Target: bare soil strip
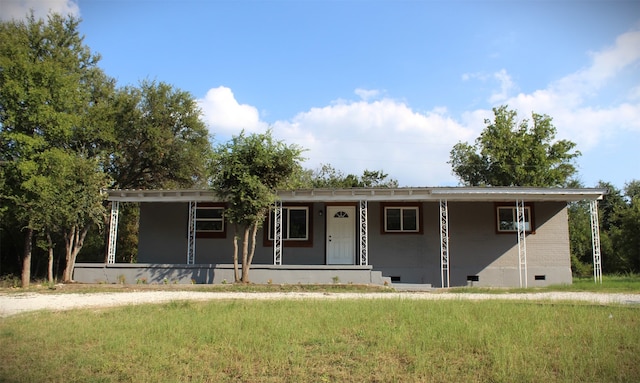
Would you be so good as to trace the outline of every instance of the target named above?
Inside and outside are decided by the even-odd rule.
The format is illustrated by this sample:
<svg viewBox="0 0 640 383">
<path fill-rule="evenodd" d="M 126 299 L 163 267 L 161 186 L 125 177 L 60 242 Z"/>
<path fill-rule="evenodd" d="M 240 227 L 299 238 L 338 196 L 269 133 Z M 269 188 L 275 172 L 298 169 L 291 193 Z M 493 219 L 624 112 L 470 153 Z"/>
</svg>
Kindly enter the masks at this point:
<svg viewBox="0 0 640 383">
<path fill-rule="evenodd" d="M 87 293 L 83 294 L 75 293 L 58 294 L 22 293 L 0 293 L 0 317 L 6 317 L 26 312 L 44 310 L 60 311 L 81 308 L 98 308 L 151 303 L 159 303 L 184 300 L 204 301 L 217 300 L 292 300 L 313 299 L 320 300 L 353 299 L 400 299 L 423 300 L 469 300 L 473 301 L 486 300 L 557 301 L 572 301 L 599 304 L 640 304 L 640 294 L 632 294 L 577 292 L 508 293 L 502 294 L 422 292 L 356 293 L 289 292 L 250 293 L 246 292 L 206 292 L 184 291 L 135 291 L 133 292 L 103 293 Z"/>
</svg>

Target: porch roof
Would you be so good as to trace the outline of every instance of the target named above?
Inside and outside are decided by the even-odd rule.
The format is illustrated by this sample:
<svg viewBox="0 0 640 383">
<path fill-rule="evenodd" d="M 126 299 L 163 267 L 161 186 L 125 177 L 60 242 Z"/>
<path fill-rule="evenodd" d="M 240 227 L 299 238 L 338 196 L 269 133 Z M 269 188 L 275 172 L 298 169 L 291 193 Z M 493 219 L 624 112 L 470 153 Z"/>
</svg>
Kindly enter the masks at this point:
<svg viewBox="0 0 640 383">
<path fill-rule="evenodd" d="M 549 201 L 570 202 L 584 200 L 599 200 L 607 193 L 607 189 L 599 188 L 542 188 L 520 187 L 404 187 L 402 188 L 356 188 L 334 189 L 309 189 L 287 190 L 278 191 L 277 194 L 283 202 L 356 202 L 361 200 L 374 201 L 436 201 L 440 200 L 457 201 L 480 201 L 491 202 L 512 201 L 518 199 L 532 202 L 539 201 Z M 108 200 L 124 202 L 185 202 L 189 201 L 206 202 L 215 202 L 220 200 L 212 190 L 186 190 L 108 190 Z"/>
</svg>

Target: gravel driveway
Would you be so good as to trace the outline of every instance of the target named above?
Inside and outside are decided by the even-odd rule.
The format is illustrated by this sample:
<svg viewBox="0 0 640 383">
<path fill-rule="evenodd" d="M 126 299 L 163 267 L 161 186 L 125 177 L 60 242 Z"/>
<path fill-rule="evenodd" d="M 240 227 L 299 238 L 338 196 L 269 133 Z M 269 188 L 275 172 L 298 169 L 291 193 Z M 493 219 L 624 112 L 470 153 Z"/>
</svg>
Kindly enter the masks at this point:
<svg viewBox="0 0 640 383">
<path fill-rule="evenodd" d="M 500 294 L 429 292 L 352 293 L 291 292 L 283 293 L 279 292 L 259 293 L 229 292 L 162 291 L 135 291 L 127 292 L 43 294 L 37 293 L 0 293 L 0 317 L 6 317 L 25 312 L 41 310 L 67 310 L 79 308 L 95 308 L 150 303 L 158 303 L 182 300 L 207 301 L 216 300 L 285 300 L 316 299 L 320 300 L 353 299 L 401 299 L 424 300 L 514 300 L 557 301 L 576 301 L 600 304 L 640 304 L 640 294 L 609 294 L 585 292 L 504 293 Z"/>
</svg>

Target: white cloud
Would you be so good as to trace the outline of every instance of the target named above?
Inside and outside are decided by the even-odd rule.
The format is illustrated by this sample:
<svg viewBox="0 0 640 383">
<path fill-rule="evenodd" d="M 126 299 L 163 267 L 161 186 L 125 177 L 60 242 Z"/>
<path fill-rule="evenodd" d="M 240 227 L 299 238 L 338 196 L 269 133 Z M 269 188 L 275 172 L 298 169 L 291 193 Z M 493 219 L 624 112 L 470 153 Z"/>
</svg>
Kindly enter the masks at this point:
<svg viewBox="0 0 640 383">
<path fill-rule="evenodd" d="M 636 94 L 640 83 L 628 83 L 628 92 L 616 96 L 627 99 L 622 102 L 612 102 L 600 97 L 600 91 L 606 88 L 610 81 L 614 80 L 626 70 L 640 65 L 640 30 L 634 30 L 621 35 L 616 39 L 615 44 L 600 51 L 591 53 L 591 64 L 587 67 L 570 74 L 552 83 L 548 87 L 529 94 L 519 94 L 503 102 L 525 114 L 533 112 L 547 114 L 553 117 L 559 138 L 567 138 L 577 143 L 580 150 L 587 151 L 596 147 L 600 140 L 620 134 L 626 131 L 640 132 L 640 104 Z M 637 77 L 632 77 L 632 81 L 637 81 Z"/>
<path fill-rule="evenodd" d="M 462 81 L 478 80 L 484 83 L 493 80 L 497 81 L 499 85 L 499 89 L 498 89 L 492 93 L 488 100 L 492 104 L 500 103 L 509 98 L 511 93 L 515 90 L 516 86 L 511 77 L 504 68 L 497 72 L 490 74 L 481 72 L 471 73 L 464 73 L 461 77 Z"/>
<path fill-rule="evenodd" d="M 327 163 L 346 173 L 361 174 L 365 169 L 374 170 L 383 170 L 405 186 L 426 186 L 448 184 L 455 184 L 455 180 L 450 173 L 450 166 L 446 163 L 452 146 L 460 140 L 472 139 L 472 132 L 446 115 L 446 110 L 440 109 L 426 113 L 415 112 L 404 103 L 386 98 L 372 102 L 344 102 L 310 110 L 299 114 L 289 121 L 279 121 L 274 124 L 274 134 L 289 143 L 295 143 L 307 149 L 306 155 L 308 160 L 304 165 L 309 168 L 315 168 L 323 163 Z"/>
<path fill-rule="evenodd" d="M 18 19 L 16 20 L 24 19 L 32 9 L 36 18 L 41 18 L 45 19 L 50 12 L 58 13 L 64 15 L 71 15 L 76 17 L 80 17 L 80 10 L 77 1 L 71 0 L 1 0 L 2 3 L 0 7 L 0 19 L 5 20 Z"/>
<path fill-rule="evenodd" d="M 359 88 L 357 88 L 354 92 L 355 94 L 359 96 L 362 100 L 367 101 L 378 96 L 381 92 L 378 90 L 370 90 Z"/>
<path fill-rule="evenodd" d="M 514 89 L 515 85 L 510 76 L 504 68 L 498 72 L 494 73 L 493 76 L 500 84 L 500 90 L 492 94 L 489 100 L 491 104 L 501 102 L 505 100 L 509 97 L 510 92 Z"/>
<path fill-rule="evenodd" d="M 199 99 L 198 103 L 203 112 L 205 122 L 214 134 L 221 133 L 225 135 L 231 135 L 236 134 L 243 130 L 250 132 L 262 131 L 267 128 L 267 124 L 260 120 L 258 109 L 250 105 L 238 103 L 230 89 L 220 85 L 219 87 L 210 89 L 203 99 Z"/>
<path fill-rule="evenodd" d="M 353 91 L 362 99 L 358 101 L 339 99 L 297 114 L 293 118 L 274 122 L 271 126 L 276 137 L 307 149 L 305 167 L 314 169 L 325 162 L 346 173 L 361 174 L 363 170 L 382 170 L 399 181 L 401 186 L 430 186 L 453 185 L 457 183 L 448 163 L 450 149 L 459 141 L 473 142 L 485 127 L 484 120 L 494 117 L 490 109 L 480 109 L 463 112 L 459 118 L 450 117 L 446 107 L 435 107 L 427 112 L 419 112 L 412 109 L 404 102 L 382 96 L 378 90 L 359 89 Z M 612 80 L 619 80 L 621 75 L 640 65 L 640 30 L 621 35 L 613 46 L 591 54 L 591 64 L 531 93 L 512 94 L 517 86 L 505 68 L 492 74 L 480 73 L 465 73 L 462 80 L 498 81 L 499 85 L 489 100 L 493 105 L 507 104 L 521 113 L 521 118 L 529 118 L 532 111 L 552 116 L 560 138 L 567 138 L 577 143 L 579 150 L 586 152 L 596 147 L 601 140 L 626 132 L 636 135 L 640 132 L 640 84 L 634 76 L 624 92 L 615 96 L 623 102 L 600 101 L 596 103 L 586 101 L 596 99 Z M 212 88 L 199 103 L 205 114 L 205 120 L 215 133 L 235 134 L 242 129 L 249 131 L 261 131 L 267 128 L 267 123 L 261 120 L 257 107 L 238 103 L 229 87 Z"/>
<path fill-rule="evenodd" d="M 475 79 L 482 80 L 482 81 L 486 80 L 488 76 L 486 74 L 479 72 L 475 72 L 477 73 L 466 73 L 462 74 L 461 79 L 464 81 L 469 81 L 473 79 Z"/>
<path fill-rule="evenodd" d="M 571 75 L 564 78 L 555 85 L 562 90 L 568 91 L 573 90 L 587 93 L 598 89 L 605 85 L 608 80 L 615 76 L 624 69 L 640 60 L 640 30 L 635 30 L 622 34 L 616 38 L 615 45 L 598 52 L 593 52 L 589 55 L 592 57 L 592 64 L 588 67 Z"/>
</svg>

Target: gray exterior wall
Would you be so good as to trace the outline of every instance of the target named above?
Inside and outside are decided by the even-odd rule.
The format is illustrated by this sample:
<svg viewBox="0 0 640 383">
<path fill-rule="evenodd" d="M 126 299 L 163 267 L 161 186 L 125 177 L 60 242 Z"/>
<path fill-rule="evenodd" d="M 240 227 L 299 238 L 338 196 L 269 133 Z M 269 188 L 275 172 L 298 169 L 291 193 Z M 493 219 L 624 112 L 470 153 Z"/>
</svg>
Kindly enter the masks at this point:
<svg viewBox="0 0 640 383">
<path fill-rule="evenodd" d="M 110 264 L 88 263 L 78 263 L 74 270 L 74 281 L 87 283 L 128 284 L 222 284 L 234 282 L 234 270 L 232 264 L 197 264 L 193 265 L 179 264 L 134 264 L 122 263 Z M 334 284 L 339 283 L 384 285 L 386 281 L 382 276 L 381 272 L 372 270 L 371 266 L 324 266 L 302 265 L 285 266 L 263 265 L 253 265 L 250 272 L 252 282 L 262 284 Z"/>
<path fill-rule="evenodd" d="M 517 233 L 496 233 L 496 204 L 492 202 L 449 202 L 449 230 L 450 274 L 452 286 L 469 285 L 468 276 L 477 276 L 478 280 L 472 284 L 479 286 L 519 286 Z M 382 234 L 382 208 L 379 202 L 368 202 L 369 264 L 385 277 L 395 277 L 404 283 L 420 283 L 441 286 L 439 208 L 436 202 L 422 202 L 421 224 L 424 232 L 420 234 Z M 527 235 L 528 286 L 536 286 L 571 282 L 569 243 L 566 203 L 560 202 L 536 202 L 532 207 L 535 232 Z M 188 203 L 141 203 L 138 262 L 154 264 L 186 264 L 188 209 Z M 325 213 L 325 203 L 314 203 L 311 211 L 313 247 L 283 247 L 283 265 L 322 265 L 326 264 L 325 249 Z M 196 243 L 196 264 L 232 264 L 232 241 L 233 229 L 228 227 L 226 238 L 197 238 Z M 273 263 L 273 248 L 263 244 L 263 234 L 261 229 L 258 233 L 254 265 L 268 265 Z M 541 279 L 543 275 L 545 280 L 535 280 L 536 274 Z M 515 201 L 508 201 L 507 205 L 515 205 Z"/>
<path fill-rule="evenodd" d="M 188 203 L 141 203 L 138 256 L 138 263 L 186 263 L 187 251 L 188 217 Z M 324 217 L 318 213 L 324 208 L 324 204 L 312 204 L 311 210 L 313 247 L 285 247 L 283 263 L 301 265 L 325 265 L 324 242 L 324 234 L 325 230 Z M 226 238 L 197 238 L 195 262 L 199 264 L 227 264 L 233 262 L 233 227 L 227 225 Z M 264 233 L 262 229 L 257 232 L 257 244 L 253 264 L 273 264 L 273 248 L 264 246 Z"/>
</svg>

